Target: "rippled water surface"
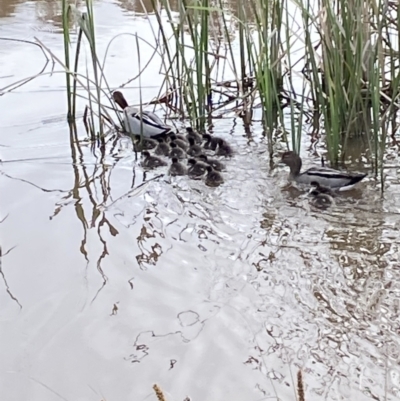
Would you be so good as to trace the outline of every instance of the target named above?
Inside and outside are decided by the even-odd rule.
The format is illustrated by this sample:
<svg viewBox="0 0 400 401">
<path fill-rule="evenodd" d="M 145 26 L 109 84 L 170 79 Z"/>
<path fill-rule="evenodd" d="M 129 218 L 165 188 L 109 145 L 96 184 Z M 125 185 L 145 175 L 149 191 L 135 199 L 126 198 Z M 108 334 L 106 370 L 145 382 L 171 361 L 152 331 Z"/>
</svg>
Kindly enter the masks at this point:
<svg viewBox="0 0 400 401">
<path fill-rule="evenodd" d="M 307 400 L 395 400 L 400 398 L 400 284 L 399 237 L 400 205 L 397 148 L 389 148 L 390 161 L 384 198 L 380 196 L 379 185 L 372 176 L 353 190 L 336 198 L 333 207 L 323 211 L 311 205 L 308 195 L 287 184 L 287 170 L 272 168 L 285 146 L 277 144 L 275 160 L 271 163 L 260 125 L 254 124 L 251 138 L 245 135 L 240 118 L 216 120 L 214 133 L 231 141 L 236 156 L 226 162 L 225 184 L 215 189 L 185 177 L 170 179 L 163 170 L 144 173 L 127 139 L 122 138 L 109 145 L 105 159 L 83 142 L 80 154 L 70 143 L 70 132 L 65 120 L 64 76 L 56 73 L 42 76 L 10 92 L 2 90 L 12 83 L 39 72 L 45 63 L 39 48 L 32 45 L 3 39 L 33 40 L 36 36 L 62 58 L 59 9 L 54 1 L 2 1 L 0 7 L 0 155 L 1 214 L 0 337 L 0 390 L 4 401 L 108 400 L 156 400 L 152 385 L 158 383 L 169 400 L 253 400 L 270 399 L 295 400 L 296 373 L 302 369 Z M 138 14 L 138 2 L 100 1 L 95 4 L 100 46 L 104 49 L 111 37 L 123 32 L 147 32 L 149 21 Z M 111 50 L 107 70 L 111 87 L 118 87 L 136 72 L 128 38 L 121 37 Z M 157 95 L 162 76 L 157 78 L 158 65 L 150 65 L 142 77 L 144 101 Z M 306 164 L 319 163 L 318 157 L 308 151 L 305 141 L 302 155 Z M 348 167 L 368 172 L 368 166 L 354 161 Z M 137 85 L 131 85 L 126 92 L 130 100 L 137 94 Z M 80 136 L 85 134 L 79 122 Z"/>
</svg>

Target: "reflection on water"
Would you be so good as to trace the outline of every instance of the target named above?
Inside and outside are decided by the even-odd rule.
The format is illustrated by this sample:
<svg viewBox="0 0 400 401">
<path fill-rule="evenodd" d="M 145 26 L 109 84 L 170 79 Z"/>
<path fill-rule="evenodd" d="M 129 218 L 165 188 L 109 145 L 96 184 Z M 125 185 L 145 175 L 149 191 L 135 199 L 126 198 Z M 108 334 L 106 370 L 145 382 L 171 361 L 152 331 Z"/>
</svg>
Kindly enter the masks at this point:
<svg viewBox="0 0 400 401">
<path fill-rule="evenodd" d="M 18 4 L 20 4 L 24 2 L 24 0 L 2 0 L 0 3 L 0 18 L 7 17 L 13 15 Z"/>
<path fill-rule="evenodd" d="M 400 396 L 399 298 L 399 179 L 396 167 L 389 170 L 385 198 L 381 197 L 372 176 L 351 193 L 337 195 L 334 206 L 322 211 L 313 207 L 306 193 L 287 184 L 287 170 L 274 168 L 260 127 L 254 124 L 252 137 L 248 137 L 238 119 L 217 119 L 213 133 L 228 139 L 237 153 L 227 165 L 225 184 L 215 189 L 184 177 L 167 177 L 162 169 L 148 173 L 143 172 L 128 138 L 112 137 L 103 150 L 78 141 L 84 137 L 81 121 L 74 132 L 65 123 L 64 81 L 56 76 L 37 80 L 0 97 L 0 110 L 7 110 L 0 120 L 0 184 L 2 189 L 0 291 L 0 350 L 0 386 L 7 399 L 32 401 L 122 399 L 148 400 L 155 382 L 173 399 L 224 399 L 247 400 L 272 399 L 295 400 L 295 374 L 302 369 L 307 399 L 395 400 Z M 10 73 L 28 75 L 24 70 L 42 62 L 29 48 L 0 43 L 3 64 Z M 33 10 L 32 3 L 8 3 L 10 23 L 22 21 L 40 25 L 37 15 L 55 22 L 59 5 L 37 0 L 35 22 L 26 15 Z M 105 38 L 127 28 L 132 21 L 110 2 L 98 2 L 96 12 Z M 62 40 L 56 33 L 38 29 L 40 38 L 62 52 Z M 117 45 L 110 62 L 113 67 L 124 64 L 125 41 Z M 362 170 L 360 154 L 351 154 L 349 169 Z M 319 156 L 304 152 L 304 161 L 319 164 Z M 143 77 L 143 83 L 155 84 L 155 72 Z M 110 76 L 120 83 L 120 69 L 110 70 Z M 392 148 L 390 156 L 394 167 L 398 159 L 397 149 Z M 145 20 L 135 19 L 135 29 L 144 30 Z M 19 61 L 30 55 L 29 66 Z M 11 16 L 18 7 L 22 15 Z"/>
</svg>

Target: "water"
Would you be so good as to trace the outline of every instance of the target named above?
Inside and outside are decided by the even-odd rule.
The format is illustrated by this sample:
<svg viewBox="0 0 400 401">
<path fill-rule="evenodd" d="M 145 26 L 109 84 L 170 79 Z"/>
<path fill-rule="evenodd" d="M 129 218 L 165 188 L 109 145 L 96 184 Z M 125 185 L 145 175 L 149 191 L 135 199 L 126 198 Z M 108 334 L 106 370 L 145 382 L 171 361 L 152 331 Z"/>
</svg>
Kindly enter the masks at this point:
<svg viewBox="0 0 400 401">
<path fill-rule="evenodd" d="M 171 400 L 223 400 L 253 400 L 270 399 L 295 400 L 296 374 L 302 368 L 307 400 L 398 399 L 400 386 L 399 305 L 399 186 L 396 147 L 388 149 L 390 164 L 384 199 L 380 195 L 378 183 L 371 177 L 349 193 L 340 195 L 328 210 L 313 208 L 307 196 L 286 183 L 286 169 L 271 169 L 266 144 L 259 125 L 254 125 L 252 138 L 246 136 L 240 120 L 229 118 L 215 121 L 215 134 L 230 140 L 237 154 L 226 162 L 225 185 L 213 189 L 184 177 L 169 179 L 162 168 L 144 175 L 126 138 L 109 145 L 105 159 L 82 142 L 81 153 L 74 153 L 65 116 L 64 77 L 59 73 L 38 78 L 0 97 L 0 160 L 1 209 L 0 344 L 0 389 L 8 401 L 98 400 L 156 400 L 152 387 L 156 382 Z M 51 2 L 3 2 L 0 11 L 0 37 L 30 40 L 35 36 L 62 57 L 58 8 Z M 149 20 L 135 14 L 137 3 L 103 1 L 96 3 L 96 22 L 99 27 L 99 45 L 104 47 L 115 34 L 130 31 L 147 32 Z M 44 64 L 40 49 L 28 44 L 0 40 L 0 88 L 38 72 Z M 121 37 L 110 53 L 107 73 L 114 88 L 136 73 L 128 37 Z M 142 77 L 145 101 L 157 95 L 161 80 L 152 64 Z M 320 163 L 318 158 L 303 147 L 305 164 Z M 138 92 L 136 82 L 124 92 L 134 100 Z M 364 165 L 354 162 L 350 168 L 362 170 Z M 277 143 L 277 154 L 285 146 Z"/>
</svg>

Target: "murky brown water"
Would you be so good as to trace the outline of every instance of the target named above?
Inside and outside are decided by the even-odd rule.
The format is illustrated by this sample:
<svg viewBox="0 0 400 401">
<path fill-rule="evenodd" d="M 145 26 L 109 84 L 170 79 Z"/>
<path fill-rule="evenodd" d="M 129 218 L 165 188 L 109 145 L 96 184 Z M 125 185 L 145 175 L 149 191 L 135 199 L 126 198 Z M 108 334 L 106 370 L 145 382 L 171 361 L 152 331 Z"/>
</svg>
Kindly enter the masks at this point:
<svg viewBox="0 0 400 401">
<path fill-rule="evenodd" d="M 396 148 L 388 149 L 392 160 L 384 199 L 373 178 L 336 200 L 336 205 L 325 211 L 313 208 L 304 194 L 287 185 L 285 169 L 270 170 L 267 149 L 259 124 L 253 127 L 253 138 L 246 137 L 240 119 L 216 120 L 215 133 L 230 140 L 237 153 L 227 164 L 226 184 L 214 190 L 184 177 L 171 182 L 166 176 L 151 180 L 163 170 L 145 175 L 134 159 L 129 141 L 120 139 L 104 160 L 83 145 L 81 153 L 71 148 L 65 114 L 64 76 L 48 74 L 0 97 L 0 159 L 1 210 L 0 343 L 0 390 L 4 401 L 103 400 L 156 400 L 152 387 L 155 382 L 165 391 L 169 400 L 227 400 L 296 399 L 294 382 L 298 368 L 303 370 L 307 400 L 394 400 L 400 397 L 399 249 L 400 195 Z M 62 56 L 62 45 L 59 24 L 59 10 L 53 1 L 2 1 L 0 7 L 0 38 L 33 40 L 34 35 Z M 101 48 L 118 32 L 146 32 L 148 21 L 133 14 L 139 2 L 99 1 L 95 7 Z M 0 88 L 40 71 L 44 64 L 40 50 L 32 45 L 0 40 Z M 121 37 L 111 52 L 107 69 L 110 85 L 116 87 L 136 73 L 127 38 Z M 148 69 L 142 78 L 146 100 L 158 94 L 157 65 Z M 306 162 L 318 164 L 318 158 L 303 151 Z M 125 91 L 130 99 L 136 98 L 137 86 Z M 354 169 L 363 169 L 362 165 L 354 163 Z"/>
</svg>

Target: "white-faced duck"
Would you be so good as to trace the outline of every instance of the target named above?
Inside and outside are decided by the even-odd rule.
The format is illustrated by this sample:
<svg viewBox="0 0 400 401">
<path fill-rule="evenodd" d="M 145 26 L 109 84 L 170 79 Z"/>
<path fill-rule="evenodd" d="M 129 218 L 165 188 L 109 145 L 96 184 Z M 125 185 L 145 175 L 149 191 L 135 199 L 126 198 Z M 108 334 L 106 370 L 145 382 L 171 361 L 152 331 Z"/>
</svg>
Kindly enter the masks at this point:
<svg viewBox="0 0 400 401">
<path fill-rule="evenodd" d="M 158 157 L 150 155 L 151 154 L 147 151 L 142 152 L 143 159 L 142 166 L 148 168 L 153 168 L 157 167 L 166 166 L 167 164 L 166 162 Z"/>
<path fill-rule="evenodd" d="M 309 185 L 313 182 L 318 184 L 322 187 L 336 189 L 348 189 L 365 178 L 367 174 L 355 173 L 349 173 L 325 167 L 313 167 L 301 173 L 300 172 L 302 165 L 302 160 L 294 151 L 287 151 L 282 156 L 281 162 L 290 167 L 289 179 L 300 183 Z"/>
<path fill-rule="evenodd" d="M 188 174 L 190 178 L 197 179 L 201 179 L 207 172 L 207 167 L 209 167 L 208 164 L 198 161 L 194 159 L 189 159 L 188 162 L 189 167 L 188 170 Z"/>
<path fill-rule="evenodd" d="M 158 144 L 154 151 L 155 154 L 157 155 L 168 156 L 170 152 L 170 146 L 169 144 L 165 142 L 163 138 L 157 138 Z"/>
<path fill-rule="evenodd" d="M 149 137 L 164 136 L 170 132 L 172 128 L 164 123 L 157 115 L 151 112 L 144 111 L 132 106 L 129 106 L 121 91 L 113 91 L 113 100 L 120 106 L 123 111 L 124 117 L 124 122 L 125 130 L 130 133 L 135 135 L 139 135 L 143 134 L 144 137 Z"/>
<path fill-rule="evenodd" d="M 190 156 L 196 157 L 201 155 L 203 152 L 203 148 L 199 145 L 195 144 L 195 142 L 193 138 L 189 138 L 189 142 L 190 146 L 188 150 L 187 149 L 187 154 Z"/>
<path fill-rule="evenodd" d="M 186 137 L 188 140 L 193 139 L 196 144 L 201 144 L 203 141 L 203 136 L 198 133 L 191 127 L 186 127 L 187 134 Z"/>
<path fill-rule="evenodd" d="M 203 162 L 211 166 L 214 170 L 221 171 L 225 170 L 225 165 L 221 162 L 220 161 L 209 157 L 203 154 L 199 156 L 198 155 L 198 159 Z"/>
<path fill-rule="evenodd" d="M 217 142 L 218 146 L 215 155 L 226 156 L 231 156 L 233 153 L 233 151 L 230 145 L 224 140 L 220 138 L 219 137 Z"/>
<path fill-rule="evenodd" d="M 212 187 L 216 187 L 222 184 L 223 184 L 224 181 L 222 176 L 219 172 L 214 170 L 211 166 L 207 166 L 207 175 L 205 179 L 206 186 L 207 185 Z"/>
<path fill-rule="evenodd" d="M 176 157 L 173 157 L 172 159 L 172 163 L 169 169 L 169 174 L 172 176 L 182 176 L 186 174 L 187 174 L 187 168 L 181 163 L 180 163 Z"/>
<path fill-rule="evenodd" d="M 175 141 L 172 141 L 170 144 L 170 149 L 169 156 L 170 158 L 185 159 L 187 155 L 186 154 L 185 152 L 182 148 L 178 147 Z"/>
</svg>

